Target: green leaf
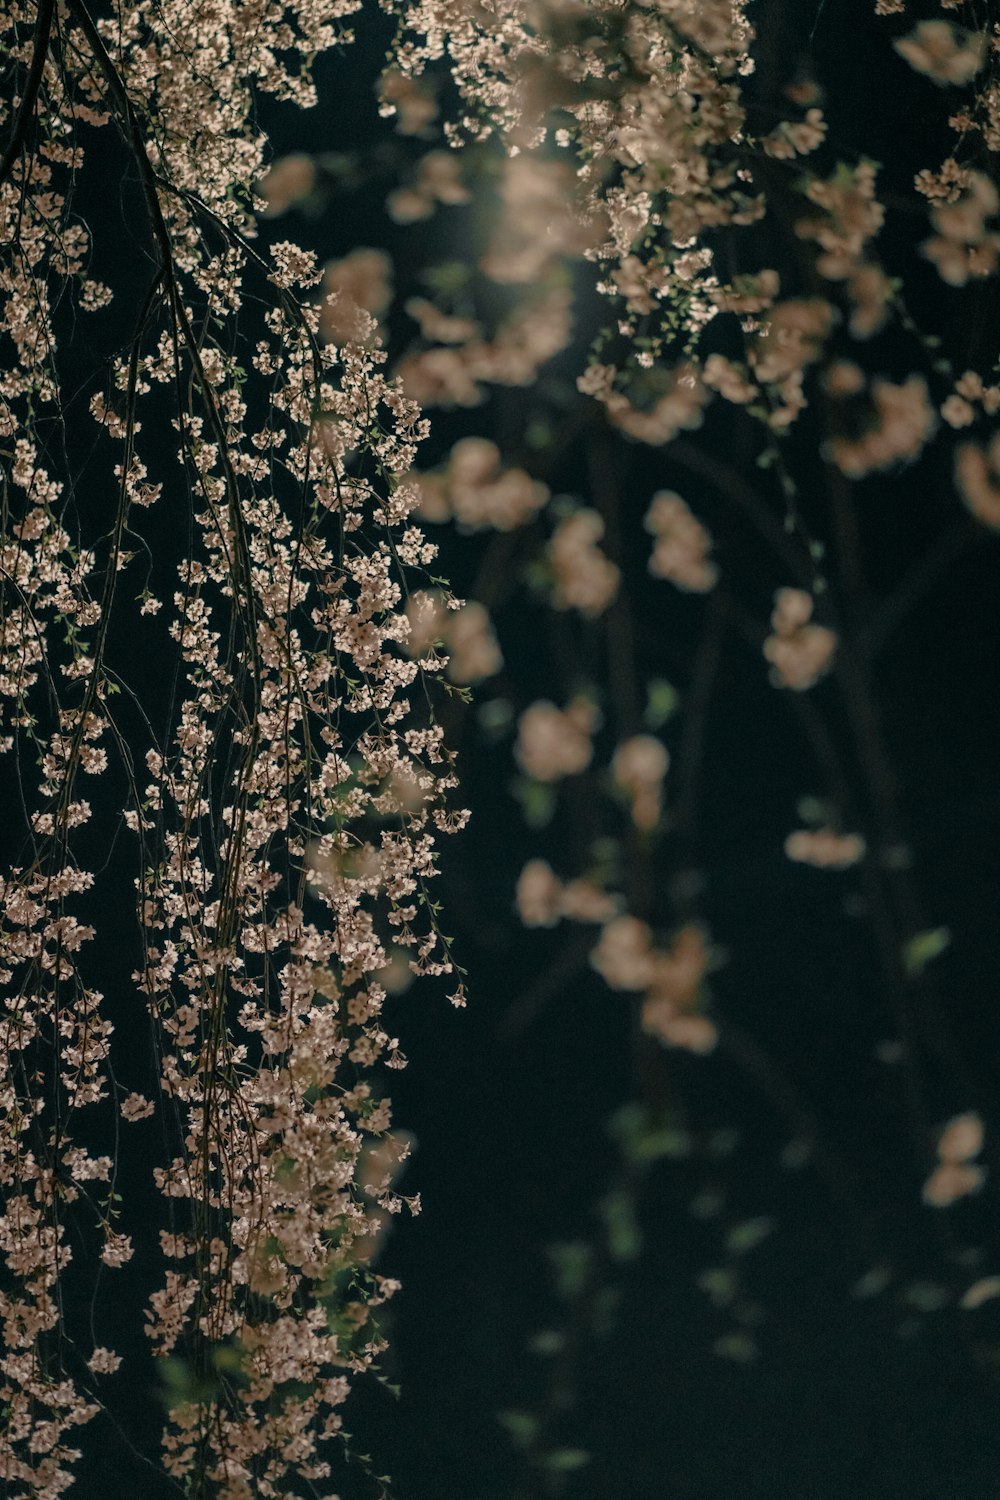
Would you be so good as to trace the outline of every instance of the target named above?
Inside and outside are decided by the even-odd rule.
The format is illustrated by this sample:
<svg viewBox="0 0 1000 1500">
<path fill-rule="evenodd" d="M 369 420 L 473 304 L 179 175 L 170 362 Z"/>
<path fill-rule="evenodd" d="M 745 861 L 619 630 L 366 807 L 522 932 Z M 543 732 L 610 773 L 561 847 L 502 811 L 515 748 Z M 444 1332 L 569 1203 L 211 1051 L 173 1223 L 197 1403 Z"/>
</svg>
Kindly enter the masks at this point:
<svg viewBox="0 0 1000 1500">
<path fill-rule="evenodd" d="M 549 1247 L 548 1254 L 554 1268 L 557 1296 L 567 1300 L 577 1295 L 582 1288 L 591 1260 L 591 1247 L 582 1241 L 558 1243 Z"/>
<path fill-rule="evenodd" d="M 903 947 L 903 958 L 907 974 L 911 977 L 915 977 L 922 973 L 929 963 L 938 956 L 949 946 L 951 939 L 950 929 L 944 927 L 927 930 L 916 935 Z"/>
<path fill-rule="evenodd" d="M 546 783 L 527 778 L 519 778 L 512 786 L 513 794 L 520 804 L 526 823 L 533 828 L 542 828 L 550 822 L 555 810 L 556 796 L 553 787 Z"/>
<path fill-rule="evenodd" d="M 658 729 L 677 712 L 680 706 L 680 696 L 671 683 L 664 679 L 656 678 L 649 681 L 647 685 L 647 703 L 643 716 L 644 726 L 650 729 Z"/>
<path fill-rule="evenodd" d="M 780 1157 L 781 1165 L 789 1170 L 799 1170 L 807 1164 L 812 1154 L 812 1144 L 807 1137 L 797 1137 L 788 1142 L 782 1151 Z"/>
<path fill-rule="evenodd" d="M 624 1192 L 615 1192 L 604 1199 L 601 1208 L 607 1231 L 608 1249 L 611 1258 L 618 1263 L 635 1259 L 641 1251 L 642 1239 L 637 1221 L 631 1196 Z"/>
<path fill-rule="evenodd" d="M 538 1419 L 534 1414 L 517 1410 L 506 1410 L 497 1414 L 497 1422 L 506 1429 L 515 1445 L 520 1448 L 528 1447 L 538 1432 Z"/>
<path fill-rule="evenodd" d="M 750 1363 L 758 1357 L 758 1348 L 756 1342 L 749 1334 L 742 1332 L 733 1332 L 714 1340 L 713 1351 L 719 1356 L 739 1363 Z"/>
<path fill-rule="evenodd" d="M 910 1306 L 922 1312 L 937 1312 L 948 1305 L 951 1299 L 949 1293 L 944 1287 L 928 1282 L 917 1281 L 907 1287 L 904 1294 L 904 1301 Z"/>
<path fill-rule="evenodd" d="M 705 1292 L 716 1306 L 723 1306 L 732 1301 L 737 1291 L 737 1279 L 735 1271 L 727 1267 L 709 1268 L 698 1275 L 697 1284 L 700 1289 Z"/>
<path fill-rule="evenodd" d="M 892 1277 L 891 1267 L 883 1263 L 872 1267 L 861 1276 L 854 1284 L 851 1289 L 851 1295 L 856 1298 L 867 1298 L 877 1296 L 886 1290 L 890 1284 Z"/>
<path fill-rule="evenodd" d="M 553 1357 L 561 1351 L 565 1342 L 565 1337 L 561 1331 L 554 1329 L 545 1329 L 540 1331 L 531 1338 L 528 1345 L 530 1352 L 542 1357 Z"/>
<path fill-rule="evenodd" d="M 574 1448 L 562 1448 L 553 1450 L 544 1456 L 542 1461 L 543 1467 L 552 1472 L 568 1473 L 580 1469 L 590 1461 L 591 1455 L 586 1450 Z"/>
<path fill-rule="evenodd" d="M 770 1235 L 774 1227 L 773 1219 L 762 1216 L 733 1225 L 726 1237 L 726 1246 L 730 1253 L 737 1255 L 745 1254 L 757 1247 Z"/>
<path fill-rule="evenodd" d="M 690 1154 L 692 1140 L 686 1131 L 667 1124 L 655 1127 L 650 1124 L 645 1107 L 632 1101 L 614 1113 L 608 1124 L 608 1131 L 618 1143 L 624 1158 L 637 1163 L 647 1163 L 663 1158 L 680 1159 Z"/>
</svg>

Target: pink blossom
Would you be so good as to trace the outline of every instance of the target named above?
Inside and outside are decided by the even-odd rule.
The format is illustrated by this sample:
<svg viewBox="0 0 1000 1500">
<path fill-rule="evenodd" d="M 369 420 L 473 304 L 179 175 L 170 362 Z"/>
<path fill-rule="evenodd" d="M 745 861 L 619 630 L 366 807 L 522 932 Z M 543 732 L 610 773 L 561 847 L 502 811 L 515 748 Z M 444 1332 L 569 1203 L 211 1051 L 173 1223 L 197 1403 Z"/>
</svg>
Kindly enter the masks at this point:
<svg viewBox="0 0 1000 1500">
<path fill-rule="evenodd" d="M 591 736 L 596 724 L 596 712 L 589 700 L 578 696 L 562 711 L 549 701 L 538 701 L 523 713 L 519 720 L 519 732 L 514 752 L 516 760 L 526 774 L 541 782 L 550 782 L 582 772 L 590 763 L 593 755 Z"/>
<path fill-rule="evenodd" d="M 924 1184 L 922 1194 L 925 1204 L 937 1208 L 946 1208 L 962 1198 L 978 1193 L 984 1184 L 985 1174 L 982 1168 L 975 1165 L 947 1162 L 943 1162 L 935 1168 Z"/>
<path fill-rule="evenodd" d="M 657 539 L 647 568 L 653 576 L 669 580 L 686 592 L 708 592 L 714 587 L 718 577 L 718 569 L 709 557 L 712 544 L 709 534 L 695 518 L 684 500 L 673 491 L 659 491 L 654 496 L 644 519 L 645 528 Z"/>
<path fill-rule="evenodd" d="M 954 1164 L 965 1162 L 976 1156 L 982 1150 L 984 1135 L 983 1122 L 978 1114 L 970 1111 L 951 1119 L 943 1129 L 937 1144 L 937 1152 L 940 1160 L 945 1163 Z"/>
<path fill-rule="evenodd" d="M 784 588 L 777 592 L 771 620 L 773 632 L 765 641 L 763 649 L 765 657 L 772 665 L 772 682 L 802 692 L 813 686 L 830 667 L 838 643 L 834 631 L 811 622 L 813 603 L 811 596 L 801 590 Z"/>
<path fill-rule="evenodd" d="M 599 514 L 591 509 L 580 509 L 560 522 L 547 546 L 547 553 L 553 576 L 553 604 L 558 609 L 574 608 L 592 619 L 602 614 L 617 594 L 621 571 L 596 546 L 604 532 L 604 524 Z"/>
<path fill-rule="evenodd" d="M 865 842 L 860 836 L 839 834 L 829 827 L 815 830 L 798 830 L 787 837 L 784 847 L 785 853 L 790 860 L 808 864 L 818 868 L 845 869 L 860 862 L 865 853 Z"/>
</svg>

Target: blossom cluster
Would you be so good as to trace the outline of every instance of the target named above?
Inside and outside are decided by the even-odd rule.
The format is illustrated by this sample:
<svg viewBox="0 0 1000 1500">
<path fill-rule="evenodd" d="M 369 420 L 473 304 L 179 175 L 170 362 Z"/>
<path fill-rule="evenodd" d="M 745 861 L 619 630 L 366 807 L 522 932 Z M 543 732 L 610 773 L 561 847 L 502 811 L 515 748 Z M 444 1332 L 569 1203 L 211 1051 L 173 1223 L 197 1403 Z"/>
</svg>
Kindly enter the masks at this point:
<svg viewBox="0 0 1000 1500">
<path fill-rule="evenodd" d="M 59 1290 L 76 1233 L 114 1270 L 134 1254 L 110 1187 L 114 1162 L 88 1145 L 95 1105 L 114 1100 L 129 1132 L 156 1112 L 170 1149 L 154 1175 L 171 1213 L 159 1243 L 166 1267 L 145 1319 L 155 1353 L 188 1373 L 166 1421 L 164 1465 L 186 1489 L 231 1500 L 325 1482 L 352 1373 L 368 1368 L 383 1346 L 372 1315 L 394 1286 L 370 1270 L 373 1222 L 405 1204 L 367 1143 L 385 1138 L 391 1117 L 379 1074 L 405 1062 L 382 1017 L 389 945 L 418 974 L 451 973 L 454 965 L 434 913 L 435 837 L 465 820 L 444 804 L 456 777 L 440 729 L 411 692 L 429 673 L 407 650 L 406 596 L 436 554 L 411 516 L 419 494 L 406 480 L 426 427 L 414 402 L 386 372 L 375 323 L 378 295 L 284 240 L 258 250 L 255 213 L 308 191 L 303 167 L 256 198 L 267 145 L 254 120 L 254 94 L 311 105 L 313 59 L 343 41 L 355 0 L 137 5 L 101 22 L 71 0 L 55 26 L 13 6 L 3 22 L 5 51 L 37 78 L 31 150 L 4 164 L 0 224 L 16 251 L 0 282 L 0 433 L 5 467 L 0 656 L 4 750 L 31 741 L 41 771 L 21 781 L 27 816 L 18 854 L 0 880 L 0 1191 L 5 1294 L 0 1309 L 0 1394 L 5 1415 L 0 1471 L 7 1492 L 54 1500 L 73 1483 L 74 1431 L 100 1408 L 92 1394 L 120 1361 L 106 1346 L 70 1352 Z M 62 282 L 85 312 L 105 306 L 111 292 L 88 276 L 90 241 L 69 192 L 83 159 L 78 126 L 113 127 L 130 155 L 152 274 L 133 342 L 89 401 L 97 442 L 88 484 L 100 501 L 81 516 L 47 434 L 61 415 L 54 288 Z M 80 854 L 91 823 L 113 847 L 106 792 L 87 797 L 86 781 L 114 768 L 127 782 L 142 960 L 133 978 L 148 1010 L 160 1099 L 117 1083 L 113 1009 L 94 985 L 83 906 L 99 879 Z M 126 684 L 148 739 L 143 746 L 126 712 L 115 651 L 131 583 L 139 638 L 174 664 L 154 702 L 155 683 Z M 144 516 L 169 498 L 183 508 L 173 587 L 151 587 Z M 175 466 L 154 478 L 150 429 L 158 423 L 175 449 Z M 474 676 L 484 659 L 468 618 L 464 655 Z"/>
</svg>

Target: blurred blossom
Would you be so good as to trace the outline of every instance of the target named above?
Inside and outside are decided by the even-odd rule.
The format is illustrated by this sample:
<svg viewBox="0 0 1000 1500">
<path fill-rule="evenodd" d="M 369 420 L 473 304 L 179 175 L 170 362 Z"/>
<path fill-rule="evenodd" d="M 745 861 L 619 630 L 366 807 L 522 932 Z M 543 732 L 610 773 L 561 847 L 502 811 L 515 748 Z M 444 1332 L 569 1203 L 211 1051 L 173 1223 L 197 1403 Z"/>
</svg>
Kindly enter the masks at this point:
<svg viewBox="0 0 1000 1500">
<path fill-rule="evenodd" d="M 477 601 L 470 601 L 460 610 L 449 615 L 445 634 L 450 657 L 447 671 L 450 678 L 458 684 L 472 684 L 494 675 L 502 668 L 503 659 L 488 611 Z"/>
<path fill-rule="evenodd" d="M 553 927 L 562 917 L 584 923 L 605 923 L 615 912 L 616 900 L 587 879 L 576 879 L 563 885 L 545 859 L 532 859 L 525 864 L 518 879 L 516 890 L 516 905 L 522 923 L 527 927 Z"/>
<path fill-rule="evenodd" d="M 677 1014 L 668 1004 L 648 996 L 643 1003 L 641 1017 L 643 1028 L 646 1032 L 657 1037 L 664 1045 L 681 1048 L 702 1055 L 712 1052 L 718 1041 L 718 1029 L 709 1017 L 698 1014 Z"/>
<path fill-rule="evenodd" d="M 470 352 L 478 378 L 508 386 L 526 386 L 531 384 L 542 367 L 569 344 L 572 332 L 572 294 L 568 287 L 556 285 L 534 293 L 519 305 L 500 325 L 490 342 L 472 346 Z"/>
<path fill-rule="evenodd" d="M 985 1170 L 970 1160 L 983 1149 L 984 1131 L 981 1116 L 971 1111 L 952 1118 L 943 1128 L 937 1144 L 938 1165 L 924 1184 L 922 1197 L 929 1206 L 943 1208 L 962 1198 L 978 1192 L 985 1182 Z"/>
<path fill-rule="evenodd" d="M 404 994 L 413 984 L 415 977 L 410 967 L 410 956 L 406 949 L 393 948 L 388 955 L 388 961 L 385 966 L 377 971 L 376 977 L 389 996 Z"/>
<path fill-rule="evenodd" d="M 578 201 L 577 176 L 569 162 L 543 159 L 528 152 L 505 158 L 500 188 L 503 210 L 489 249 L 480 264 L 485 275 L 500 283 L 533 283 L 540 280 L 552 262 L 561 258 L 582 256 L 599 239 L 593 211 L 586 212 Z"/>
<path fill-rule="evenodd" d="M 642 734 L 632 737 L 619 745 L 612 759 L 611 769 L 614 781 L 630 795 L 632 820 L 638 828 L 648 831 L 655 827 L 661 814 L 662 798 L 662 785 L 669 763 L 668 753 L 660 741 L 651 735 Z"/>
<path fill-rule="evenodd" d="M 995 530 L 1000 530 L 1000 433 L 992 439 L 985 452 L 975 444 L 963 443 L 958 447 L 955 457 L 955 483 L 964 502 L 976 519 Z"/>
<path fill-rule="evenodd" d="M 393 222 L 402 225 L 408 225 L 430 217 L 434 209 L 434 199 L 423 193 L 415 186 L 394 189 L 386 198 L 386 209 Z"/>
<path fill-rule="evenodd" d="M 451 451 L 449 472 L 452 483 L 458 486 L 465 484 L 472 486 L 484 483 L 493 478 L 500 469 L 500 451 L 496 444 L 486 438 L 468 437 L 455 444 Z"/>
<path fill-rule="evenodd" d="M 957 394 L 971 403 L 980 402 L 987 415 L 995 415 L 1000 409 L 1000 386 L 984 387 L 983 380 L 977 372 L 969 370 L 956 380 L 955 387 Z"/>
<path fill-rule="evenodd" d="M 391 1190 L 416 1145 L 416 1138 L 411 1132 L 399 1130 L 368 1141 L 359 1156 L 356 1181 L 365 1199 L 366 1230 L 352 1242 L 352 1254 L 360 1263 L 369 1263 L 377 1256 L 383 1245 L 392 1217 L 405 1202 L 413 1214 L 420 1211 L 419 1195 L 402 1199 Z"/>
<path fill-rule="evenodd" d="M 642 1028 L 665 1044 L 704 1054 L 714 1049 L 719 1035 L 712 1020 L 699 1012 L 702 984 L 708 961 L 708 949 L 704 931 L 695 924 L 688 924 L 677 933 L 668 951 L 653 948 L 649 926 L 632 916 L 620 916 L 607 923 L 591 956 L 591 964 L 612 989 L 623 991 L 645 991 L 641 1011 Z"/>
<path fill-rule="evenodd" d="M 441 595 L 425 591 L 415 591 L 406 603 L 405 614 L 410 630 L 404 646 L 408 654 L 415 658 L 422 657 L 445 633 L 447 610 Z"/>
<path fill-rule="evenodd" d="M 421 515 L 424 520 L 441 521 L 453 518 L 463 529 L 472 531 L 486 529 L 510 531 L 532 519 L 549 498 L 548 488 L 521 469 L 502 469 L 500 451 L 496 444 L 484 438 L 468 437 L 453 445 L 446 470 L 417 476 L 421 494 Z"/>
<path fill-rule="evenodd" d="M 846 398 L 859 393 L 865 389 L 865 378 L 863 370 L 855 362 L 847 360 L 835 360 L 827 367 L 823 375 L 823 384 L 830 395 L 840 398 Z"/>
<path fill-rule="evenodd" d="M 748 359 L 757 379 L 763 383 L 778 383 L 821 358 L 823 344 L 832 327 L 834 311 L 825 300 L 814 298 L 809 300 L 793 299 L 775 304 L 764 327 L 756 337 L 748 353 Z"/>
<path fill-rule="evenodd" d="M 541 289 L 522 299 L 500 323 L 490 340 L 480 338 L 478 326 L 469 320 L 448 317 L 418 298 L 407 308 L 420 322 L 424 338 L 463 345 L 459 348 L 431 348 L 405 356 L 396 367 L 408 395 L 422 406 L 475 406 L 484 399 L 483 383 L 511 386 L 529 386 L 542 367 L 570 343 L 572 294 L 564 285 Z"/>
<path fill-rule="evenodd" d="M 655 1000 L 671 1004 L 679 1011 L 689 1010 L 697 1001 L 708 963 L 709 951 L 705 930 L 697 924 L 689 922 L 677 932 L 668 952 L 655 952 L 650 995 Z"/>
<path fill-rule="evenodd" d="M 806 187 L 806 197 L 821 211 L 819 215 L 797 220 L 795 228 L 797 236 L 814 242 L 820 251 L 815 266 L 821 276 L 834 281 L 847 281 L 852 300 L 870 302 L 875 295 L 882 274 L 877 266 L 865 258 L 867 242 L 876 236 L 884 224 L 885 210 L 876 195 L 877 166 L 863 159 L 851 168 L 840 165 L 830 178 L 814 177 Z M 832 310 L 828 309 L 825 318 L 820 309 L 826 305 L 815 301 L 791 305 L 812 307 L 816 316 L 826 322 L 826 329 L 816 328 L 816 334 L 824 337 L 832 325 Z M 868 336 L 852 329 L 857 337 Z"/>
<path fill-rule="evenodd" d="M 765 640 L 763 648 L 765 657 L 772 665 L 772 682 L 800 692 L 809 688 L 830 668 L 837 643 L 837 636 L 832 630 L 811 622 L 814 601 L 806 591 L 785 588 L 777 591 L 771 621 L 774 633 Z"/>
<path fill-rule="evenodd" d="M 709 592 L 718 581 L 718 570 L 709 557 L 712 541 L 707 531 L 695 518 L 684 500 L 673 491 L 660 491 L 655 494 L 644 519 L 645 528 L 657 539 L 647 568 L 654 577 L 667 579 L 685 592 Z"/>
<path fill-rule="evenodd" d="M 820 146 L 826 138 L 827 126 L 820 108 L 815 107 L 808 109 L 804 120 L 799 122 L 782 122 L 760 142 L 766 154 L 775 158 L 787 160 L 792 159 L 797 155 L 809 154 Z"/>
<path fill-rule="evenodd" d="M 705 385 L 716 391 L 726 400 L 734 404 L 746 405 L 759 394 L 759 388 L 747 379 L 744 367 L 726 358 L 720 354 L 714 353 L 708 356 L 702 373 Z"/>
<path fill-rule="evenodd" d="M 962 396 L 954 392 L 943 403 L 940 409 L 941 415 L 949 426 L 955 429 L 959 429 L 971 425 L 975 419 L 975 408 Z"/>
<path fill-rule="evenodd" d="M 591 509 L 580 509 L 560 522 L 546 548 L 553 577 L 552 602 L 557 609 L 575 609 L 592 618 L 601 614 L 616 596 L 620 581 L 620 570 L 598 548 L 597 543 L 604 534 L 604 522 L 598 513 Z"/>
<path fill-rule="evenodd" d="M 880 266 L 869 262 L 858 266 L 852 273 L 847 282 L 848 295 L 853 305 L 848 324 L 851 334 L 857 339 L 870 338 L 886 324 L 893 292 L 892 283 Z"/>
<path fill-rule="evenodd" d="M 477 335 L 479 327 L 472 319 L 445 315 L 431 302 L 424 298 L 412 297 L 405 302 L 405 310 L 420 326 L 421 335 L 429 341 L 447 344 L 452 343 L 459 344 L 464 343 Z"/>
<path fill-rule="evenodd" d="M 257 191 L 267 204 L 264 214 L 268 217 L 276 217 L 286 212 L 290 207 L 308 197 L 315 186 L 316 174 L 315 164 L 310 156 L 303 154 L 293 154 L 277 160 L 257 186 Z"/>
<path fill-rule="evenodd" d="M 858 438 L 834 437 L 828 443 L 829 455 L 846 476 L 853 479 L 915 459 L 934 432 L 937 425 L 936 414 L 929 400 L 926 381 L 919 375 L 911 375 L 900 385 L 878 378 L 872 384 L 871 391 L 874 408 L 874 423 Z"/>
<path fill-rule="evenodd" d="M 451 519 L 451 509 L 447 498 L 444 475 L 439 472 L 430 472 L 420 473 L 412 472 L 408 477 L 408 482 L 414 485 L 418 497 L 416 508 L 422 522 L 443 523 Z"/>
<path fill-rule="evenodd" d="M 549 782 L 583 771 L 590 764 L 593 754 L 591 736 L 597 724 L 596 708 L 588 699 L 577 696 L 563 712 L 549 701 L 538 701 L 524 712 L 519 719 L 519 732 L 514 751 L 516 760 L 524 772 L 538 781 Z"/>
<path fill-rule="evenodd" d="M 329 262 L 325 269 L 322 288 L 324 296 L 320 314 L 320 336 L 336 344 L 365 341 L 365 331 L 370 329 L 369 315 L 376 320 L 388 311 L 392 298 L 392 262 L 386 253 L 377 249 L 361 248 L 340 260 Z"/>
<path fill-rule="evenodd" d="M 859 836 L 838 834 L 831 828 L 813 830 L 799 830 L 789 835 L 783 848 L 789 860 L 809 864 L 816 868 L 842 870 L 861 862 L 865 853 L 865 841 Z"/>
<path fill-rule="evenodd" d="M 419 589 L 406 600 L 406 618 L 410 624 L 406 650 L 411 657 L 421 657 L 437 642 L 441 642 L 447 652 L 447 672 L 453 682 L 476 682 L 499 671 L 504 663 L 489 615 L 483 605 L 473 600 L 460 609 L 448 609 L 442 596 Z M 423 660 L 421 666 L 433 666 L 433 661 Z M 444 665 L 445 658 L 441 656 L 437 664 Z"/>
<path fill-rule="evenodd" d="M 986 221 L 997 214 L 1000 200 L 996 186 L 984 173 L 970 170 L 962 176 L 962 195 L 956 199 L 949 195 L 948 200 L 935 202 L 931 212 L 931 219 L 937 234 L 922 244 L 922 253 L 935 264 L 942 279 L 952 286 L 964 286 L 970 279 L 990 276 L 996 270 L 1000 253 L 1000 235 L 988 229 Z"/>
<path fill-rule="evenodd" d="M 407 396 L 423 407 L 477 406 L 483 400 L 483 393 L 466 350 L 438 347 L 407 356 L 398 362 L 396 369 Z"/>
<path fill-rule="evenodd" d="M 985 1181 L 984 1171 L 980 1166 L 945 1162 L 939 1165 L 925 1182 L 922 1193 L 924 1202 L 929 1206 L 939 1208 L 949 1207 L 955 1202 L 980 1191 Z"/>
<path fill-rule="evenodd" d="M 427 153 L 420 161 L 417 179 L 418 190 L 425 192 L 438 202 L 452 206 L 470 202 L 472 195 L 462 179 L 461 157 L 456 151 L 436 150 Z"/>
<path fill-rule="evenodd" d="M 630 915 L 621 915 L 614 918 L 604 926 L 597 944 L 590 956 L 591 965 L 612 989 L 628 991 L 643 990 L 652 982 L 654 970 L 651 933 L 647 924 Z"/>
<path fill-rule="evenodd" d="M 427 83 L 390 68 L 383 73 L 379 82 L 380 106 L 379 113 L 384 117 L 396 115 L 396 128 L 402 135 L 417 135 L 436 118 L 439 112 L 437 103 L 433 96 Z"/>
<path fill-rule="evenodd" d="M 986 40 L 985 36 L 967 31 L 944 20 L 927 20 L 919 23 L 910 35 L 894 40 L 893 47 L 912 67 L 940 84 L 960 85 L 969 83 L 982 66 L 985 58 Z"/>
<path fill-rule="evenodd" d="M 592 881 L 585 878 L 578 878 L 568 882 L 563 888 L 561 905 L 563 917 L 583 923 L 605 923 L 615 915 L 619 904 L 616 898 L 603 891 Z"/>
<path fill-rule="evenodd" d="M 961 1308 L 965 1310 L 974 1310 L 988 1301 L 1000 1297 L 1000 1276 L 991 1276 L 980 1279 L 967 1289 L 960 1302 Z"/>
<path fill-rule="evenodd" d="M 410 186 L 394 190 L 387 199 L 387 208 L 391 218 L 397 223 L 406 224 L 430 217 L 438 204 L 449 206 L 467 203 L 471 200 L 471 193 L 462 181 L 460 157 L 454 151 L 430 151 L 421 158 L 414 183 Z"/>
<path fill-rule="evenodd" d="M 967 1112 L 951 1119 L 944 1128 L 938 1142 L 937 1153 L 941 1162 L 954 1163 L 965 1162 L 978 1155 L 982 1149 L 984 1140 L 984 1129 L 981 1117 L 975 1112 Z"/>
<path fill-rule="evenodd" d="M 721 311 L 728 311 L 742 315 L 762 312 L 772 307 L 780 289 L 780 274 L 772 267 L 753 274 L 736 277 L 731 285 L 711 289 L 709 294 L 712 300 Z"/>
<path fill-rule="evenodd" d="M 703 409 L 709 397 L 706 387 L 692 366 L 684 363 L 667 372 L 668 388 L 664 393 L 654 397 L 648 406 L 641 407 L 633 404 L 624 393 L 614 388 L 614 369 L 610 366 L 592 365 L 576 382 L 581 393 L 592 395 L 604 405 L 612 423 L 626 434 L 652 446 L 661 446 L 673 440 L 680 431 L 697 429 L 703 422 Z"/>
<path fill-rule="evenodd" d="M 561 914 L 562 885 L 549 864 L 543 859 L 533 859 L 525 864 L 518 879 L 516 889 L 516 905 L 522 923 L 527 927 L 551 927 L 556 925 Z"/>
<path fill-rule="evenodd" d="M 530 477 L 524 470 L 514 468 L 500 471 L 486 483 L 464 482 L 453 473 L 450 496 L 456 520 L 471 529 L 490 527 L 502 531 L 513 530 L 534 516 L 548 498 L 548 488 Z"/>
</svg>

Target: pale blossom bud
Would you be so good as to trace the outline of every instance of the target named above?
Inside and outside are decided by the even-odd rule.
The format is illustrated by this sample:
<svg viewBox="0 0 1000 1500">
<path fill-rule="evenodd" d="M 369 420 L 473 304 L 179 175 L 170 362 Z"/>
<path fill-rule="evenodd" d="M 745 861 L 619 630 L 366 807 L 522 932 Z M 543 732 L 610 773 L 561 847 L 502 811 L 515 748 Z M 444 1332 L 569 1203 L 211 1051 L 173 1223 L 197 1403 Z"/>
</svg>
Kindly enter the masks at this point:
<svg viewBox="0 0 1000 1500">
<path fill-rule="evenodd" d="M 940 1161 L 950 1163 L 959 1163 L 964 1162 L 979 1154 L 983 1146 L 984 1130 L 982 1119 L 976 1112 L 967 1112 L 951 1119 L 944 1128 L 938 1142 L 937 1151 Z"/>
<path fill-rule="evenodd" d="M 962 1198 L 980 1192 L 985 1180 L 983 1168 L 973 1165 L 943 1161 L 932 1173 L 925 1183 L 922 1194 L 924 1202 L 930 1207 L 945 1208 Z"/>
<path fill-rule="evenodd" d="M 965 1310 L 974 1310 L 988 1301 L 1000 1297 L 1000 1275 L 982 1278 L 970 1286 L 962 1298 L 960 1304 L 961 1308 Z"/>
<path fill-rule="evenodd" d="M 830 828 L 814 830 L 798 830 L 787 837 L 784 847 L 785 854 L 791 861 L 809 864 L 816 868 L 842 870 L 860 862 L 865 853 L 865 842 L 859 835 L 840 835 Z"/>
</svg>

